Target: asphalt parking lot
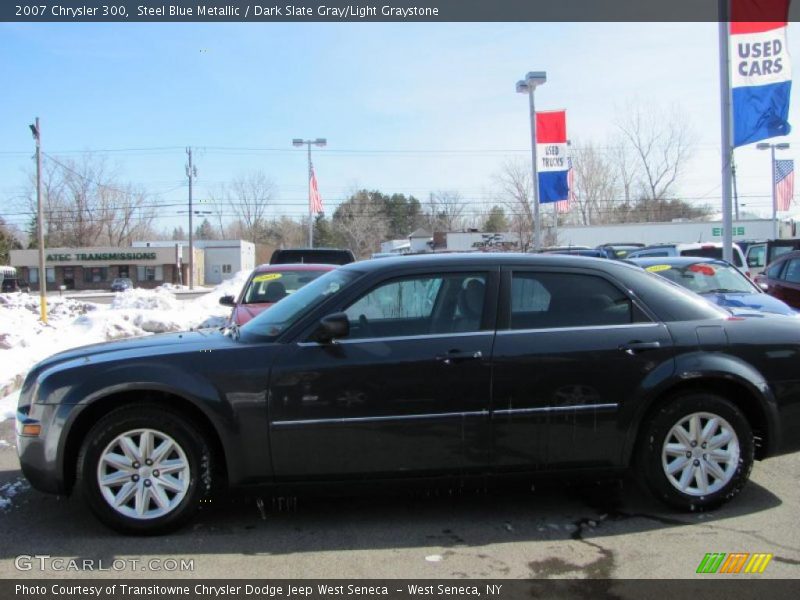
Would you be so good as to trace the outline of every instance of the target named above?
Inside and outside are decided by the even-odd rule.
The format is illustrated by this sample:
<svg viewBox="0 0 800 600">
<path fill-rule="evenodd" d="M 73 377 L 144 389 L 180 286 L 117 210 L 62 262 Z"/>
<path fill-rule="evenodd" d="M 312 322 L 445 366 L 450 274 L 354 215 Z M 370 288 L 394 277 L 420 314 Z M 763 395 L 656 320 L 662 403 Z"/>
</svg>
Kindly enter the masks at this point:
<svg viewBox="0 0 800 600">
<path fill-rule="evenodd" d="M 755 464 L 751 482 L 738 499 L 720 510 L 703 514 L 676 513 L 651 500 L 632 483 L 573 486 L 550 483 L 530 492 L 508 491 L 451 493 L 447 491 L 342 498 L 300 497 L 294 502 L 264 497 L 261 507 L 255 498 L 233 497 L 211 504 L 194 524 L 172 535 L 154 538 L 121 537 L 99 525 L 78 498 L 60 498 L 41 494 L 28 487 L 18 468 L 11 420 L 0 424 L 0 578 L 63 577 L 328 578 L 527 578 L 549 577 L 644 578 L 726 577 L 722 575 L 694 575 L 706 552 L 762 552 L 775 554 L 764 573 L 737 577 L 800 578 L 800 540 L 796 534 L 800 503 L 800 453 Z M 18 569 L 20 555 L 48 555 L 45 571 L 35 559 L 27 572 Z M 71 570 L 69 560 L 101 562 L 109 571 Z M 51 567 L 55 558 L 66 559 L 59 571 Z"/>
</svg>

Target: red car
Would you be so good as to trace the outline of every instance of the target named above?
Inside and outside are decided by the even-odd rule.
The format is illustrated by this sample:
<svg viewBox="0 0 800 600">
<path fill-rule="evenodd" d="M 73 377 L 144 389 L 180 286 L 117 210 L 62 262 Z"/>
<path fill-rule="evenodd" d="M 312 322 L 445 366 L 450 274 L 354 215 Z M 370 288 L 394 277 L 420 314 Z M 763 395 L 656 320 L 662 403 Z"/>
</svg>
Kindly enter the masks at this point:
<svg viewBox="0 0 800 600">
<path fill-rule="evenodd" d="M 769 294 L 783 301 L 793 308 L 800 309 L 800 251 L 794 251 L 782 255 L 767 266 L 763 272 L 756 276 L 756 283 Z"/>
<path fill-rule="evenodd" d="M 224 296 L 218 301 L 221 305 L 234 307 L 229 321 L 240 326 L 246 323 L 254 317 L 286 296 L 294 292 L 323 274 L 336 268 L 338 265 L 320 264 L 282 264 L 280 265 L 262 265 L 255 267 L 237 300 L 232 296 Z"/>
</svg>

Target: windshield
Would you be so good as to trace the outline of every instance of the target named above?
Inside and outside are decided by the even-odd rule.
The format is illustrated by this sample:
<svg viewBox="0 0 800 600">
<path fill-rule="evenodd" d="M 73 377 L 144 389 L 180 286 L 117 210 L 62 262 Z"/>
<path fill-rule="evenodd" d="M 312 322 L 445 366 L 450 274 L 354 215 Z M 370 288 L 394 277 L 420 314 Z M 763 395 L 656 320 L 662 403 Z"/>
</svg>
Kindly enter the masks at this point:
<svg viewBox="0 0 800 600">
<path fill-rule="evenodd" d="M 667 264 L 650 266 L 645 269 L 657 274 L 681 286 L 699 294 L 719 292 L 724 293 L 755 293 L 759 291 L 744 275 L 731 265 L 719 263 L 694 263 L 681 266 Z"/>
<path fill-rule="evenodd" d="M 287 329 L 311 310 L 329 298 L 345 289 L 351 282 L 360 277 L 361 273 L 356 271 L 333 270 L 317 278 L 294 293 L 286 296 L 274 305 L 251 320 L 240 328 L 242 332 L 262 337 L 275 337 Z"/>
<path fill-rule="evenodd" d="M 244 304 L 273 303 L 277 302 L 286 296 L 294 293 L 329 270 L 297 270 L 289 271 L 285 270 L 272 272 L 256 272 L 248 283 L 244 291 L 241 302 Z"/>
</svg>

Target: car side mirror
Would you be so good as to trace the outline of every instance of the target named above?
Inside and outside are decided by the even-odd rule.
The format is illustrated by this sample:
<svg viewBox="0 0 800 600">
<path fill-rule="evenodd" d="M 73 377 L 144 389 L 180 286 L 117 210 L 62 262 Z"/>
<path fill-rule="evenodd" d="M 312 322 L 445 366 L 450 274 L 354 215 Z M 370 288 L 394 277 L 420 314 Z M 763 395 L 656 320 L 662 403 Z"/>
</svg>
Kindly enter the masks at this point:
<svg viewBox="0 0 800 600">
<path fill-rule="evenodd" d="M 766 292 L 769 290 L 769 287 L 767 283 L 761 282 L 758 284 L 761 289 Z"/>
<path fill-rule="evenodd" d="M 231 307 L 235 306 L 235 300 L 233 296 L 229 295 L 224 295 L 226 296 L 222 296 L 219 300 L 219 304 L 225 306 Z"/>
<path fill-rule="evenodd" d="M 346 314 L 342 312 L 338 312 L 327 315 L 321 319 L 315 336 L 317 341 L 321 343 L 328 343 L 340 338 L 349 336 L 350 326 L 349 320 Z"/>
</svg>

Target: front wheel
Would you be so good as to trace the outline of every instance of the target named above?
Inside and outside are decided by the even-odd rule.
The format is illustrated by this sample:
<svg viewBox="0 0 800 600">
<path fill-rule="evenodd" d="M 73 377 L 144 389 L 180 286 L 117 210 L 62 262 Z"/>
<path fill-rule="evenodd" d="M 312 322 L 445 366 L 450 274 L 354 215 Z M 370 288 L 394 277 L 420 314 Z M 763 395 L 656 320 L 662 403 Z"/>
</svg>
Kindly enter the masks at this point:
<svg viewBox="0 0 800 600">
<path fill-rule="evenodd" d="M 694 511 L 715 508 L 736 496 L 747 482 L 754 461 L 754 444 L 752 430 L 747 420 L 737 407 L 722 397 L 706 393 L 694 393 L 677 397 L 658 411 L 646 427 L 645 436 L 640 449 L 639 464 L 640 476 L 656 497 L 677 508 Z"/>
<path fill-rule="evenodd" d="M 189 520 L 200 503 L 210 490 L 211 464 L 209 448 L 196 428 L 179 414 L 160 407 L 139 405 L 120 408 L 103 417 L 88 434 L 78 458 L 78 484 L 96 516 L 109 527 L 125 533 L 142 534 L 158 534 L 177 528 Z"/>
</svg>

